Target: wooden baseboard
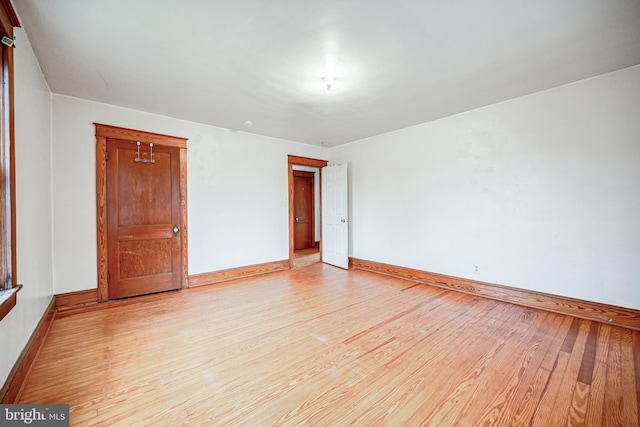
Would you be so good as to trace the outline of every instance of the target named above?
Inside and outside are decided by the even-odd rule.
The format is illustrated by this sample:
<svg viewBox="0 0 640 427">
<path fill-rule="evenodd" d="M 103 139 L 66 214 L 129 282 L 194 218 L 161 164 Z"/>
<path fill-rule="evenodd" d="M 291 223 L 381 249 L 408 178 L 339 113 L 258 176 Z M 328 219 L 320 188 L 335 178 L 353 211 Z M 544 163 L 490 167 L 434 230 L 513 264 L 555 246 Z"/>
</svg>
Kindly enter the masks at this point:
<svg viewBox="0 0 640 427">
<path fill-rule="evenodd" d="M 56 319 L 60 319 L 77 314 L 102 310 L 116 307 L 143 304 L 156 300 L 167 298 L 178 295 L 187 289 L 178 289 L 142 295 L 115 300 L 110 300 L 93 304 L 88 304 L 65 307 L 57 310 L 56 315 Z"/>
<path fill-rule="evenodd" d="M 56 297 L 54 296 L 45 310 L 42 317 L 13 367 L 3 387 L 0 391 L 0 403 L 5 404 L 13 404 L 19 398 L 23 385 L 44 342 L 48 334 L 56 313 Z"/>
<path fill-rule="evenodd" d="M 55 295 L 55 303 L 57 311 L 63 311 L 97 304 L 98 302 L 97 288 L 91 289 Z"/>
<path fill-rule="evenodd" d="M 195 287 L 207 285 L 263 274 L 290 269 L 289 268 L 289 260 L 281 260 L 283 261 L 278 261 L 241 267 L 192 275 L 189 276 L 189 287 Z"/>
<path fill-rule="evenodd" d="M 448 289 L 529 307 L 553 312 L 623 327 L 634 330 L 640 331 L 640 310 L 609 305 L 534 291 L 493 284 L 392 265 L 372 261 L 350 258 L 351 267 L 397 277 Z"/>
</svg>

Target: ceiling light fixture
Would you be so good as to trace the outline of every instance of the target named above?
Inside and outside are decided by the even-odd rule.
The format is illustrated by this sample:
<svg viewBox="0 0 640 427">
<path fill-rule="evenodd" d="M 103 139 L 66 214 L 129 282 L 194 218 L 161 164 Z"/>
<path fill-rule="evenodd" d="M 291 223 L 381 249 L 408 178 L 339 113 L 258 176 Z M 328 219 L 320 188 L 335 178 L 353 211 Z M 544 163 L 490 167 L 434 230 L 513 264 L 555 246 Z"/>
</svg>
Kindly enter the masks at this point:
<svg viewBox="0 0 640 427">
<path fill-rule="evenodd" d="M 336 80 L 336 78 L 332 76 L 328 76 L 330 77 L 323 77 L 322 80 L 325 85 L 325 90 L 328 94 L 331 91 L 332 87 Z"/>
<path fill-rule="evenodd" d="M 242 123 L 246 126 L 253 126 L 254 123 L 253 122 L 249 120 L 246 120 Z"/>
</svg>

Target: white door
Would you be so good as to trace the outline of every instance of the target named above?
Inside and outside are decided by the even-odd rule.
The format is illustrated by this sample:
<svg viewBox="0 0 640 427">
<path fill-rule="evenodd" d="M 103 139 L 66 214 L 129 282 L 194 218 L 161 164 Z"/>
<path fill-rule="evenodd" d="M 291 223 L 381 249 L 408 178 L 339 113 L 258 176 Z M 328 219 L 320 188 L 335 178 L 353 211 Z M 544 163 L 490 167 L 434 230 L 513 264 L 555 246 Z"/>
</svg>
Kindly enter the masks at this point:
<svg viewBox="0 0 640 427">
<path fill-rule="evenodd" d="M 348 268 L 348 199 L 347 163 L 339 165 L 331 165 L 322 168 L 322 261 L 329 264 L 346 269 Z"/>
</svg>

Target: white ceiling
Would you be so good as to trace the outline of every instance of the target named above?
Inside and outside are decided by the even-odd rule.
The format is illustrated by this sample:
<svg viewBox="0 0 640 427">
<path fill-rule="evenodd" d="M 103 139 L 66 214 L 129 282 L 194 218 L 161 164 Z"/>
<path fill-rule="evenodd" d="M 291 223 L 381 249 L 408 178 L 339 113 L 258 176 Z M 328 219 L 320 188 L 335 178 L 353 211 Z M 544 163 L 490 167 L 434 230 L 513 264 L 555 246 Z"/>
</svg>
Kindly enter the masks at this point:
<svg viewBox="0 0 640 427">
<path fill-rule="evenodd" d="M 52 92 L 253 133 L 318 145 L 324 141 L 333 146 L 435 119 L 640 63 L 640 0 L 393 0 L 226 0 L 13 0 Z M 321 78 L 331 66 L 337 80 L 331 93 L 325 93 Z M 255 122 L 251 128 L 243 125 L 245 119 Z"/>
</svg>

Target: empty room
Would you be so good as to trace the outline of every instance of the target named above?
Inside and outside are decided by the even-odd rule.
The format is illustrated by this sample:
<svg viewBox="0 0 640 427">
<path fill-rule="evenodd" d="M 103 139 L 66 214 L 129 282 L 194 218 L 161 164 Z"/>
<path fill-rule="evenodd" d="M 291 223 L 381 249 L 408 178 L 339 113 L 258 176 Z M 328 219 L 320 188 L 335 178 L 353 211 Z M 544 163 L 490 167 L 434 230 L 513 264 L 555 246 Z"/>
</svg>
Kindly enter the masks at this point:
<svg viewBox="0 0 640 427">
<path fill-rule="evenodd" d="M 353 1 L 1 0 L 0 5 L 0 127 L 0 253 L 0 425 L 393 426 L 566 426 L 640 426 L 640 0 L 486 1 Z"/>
</svg>

